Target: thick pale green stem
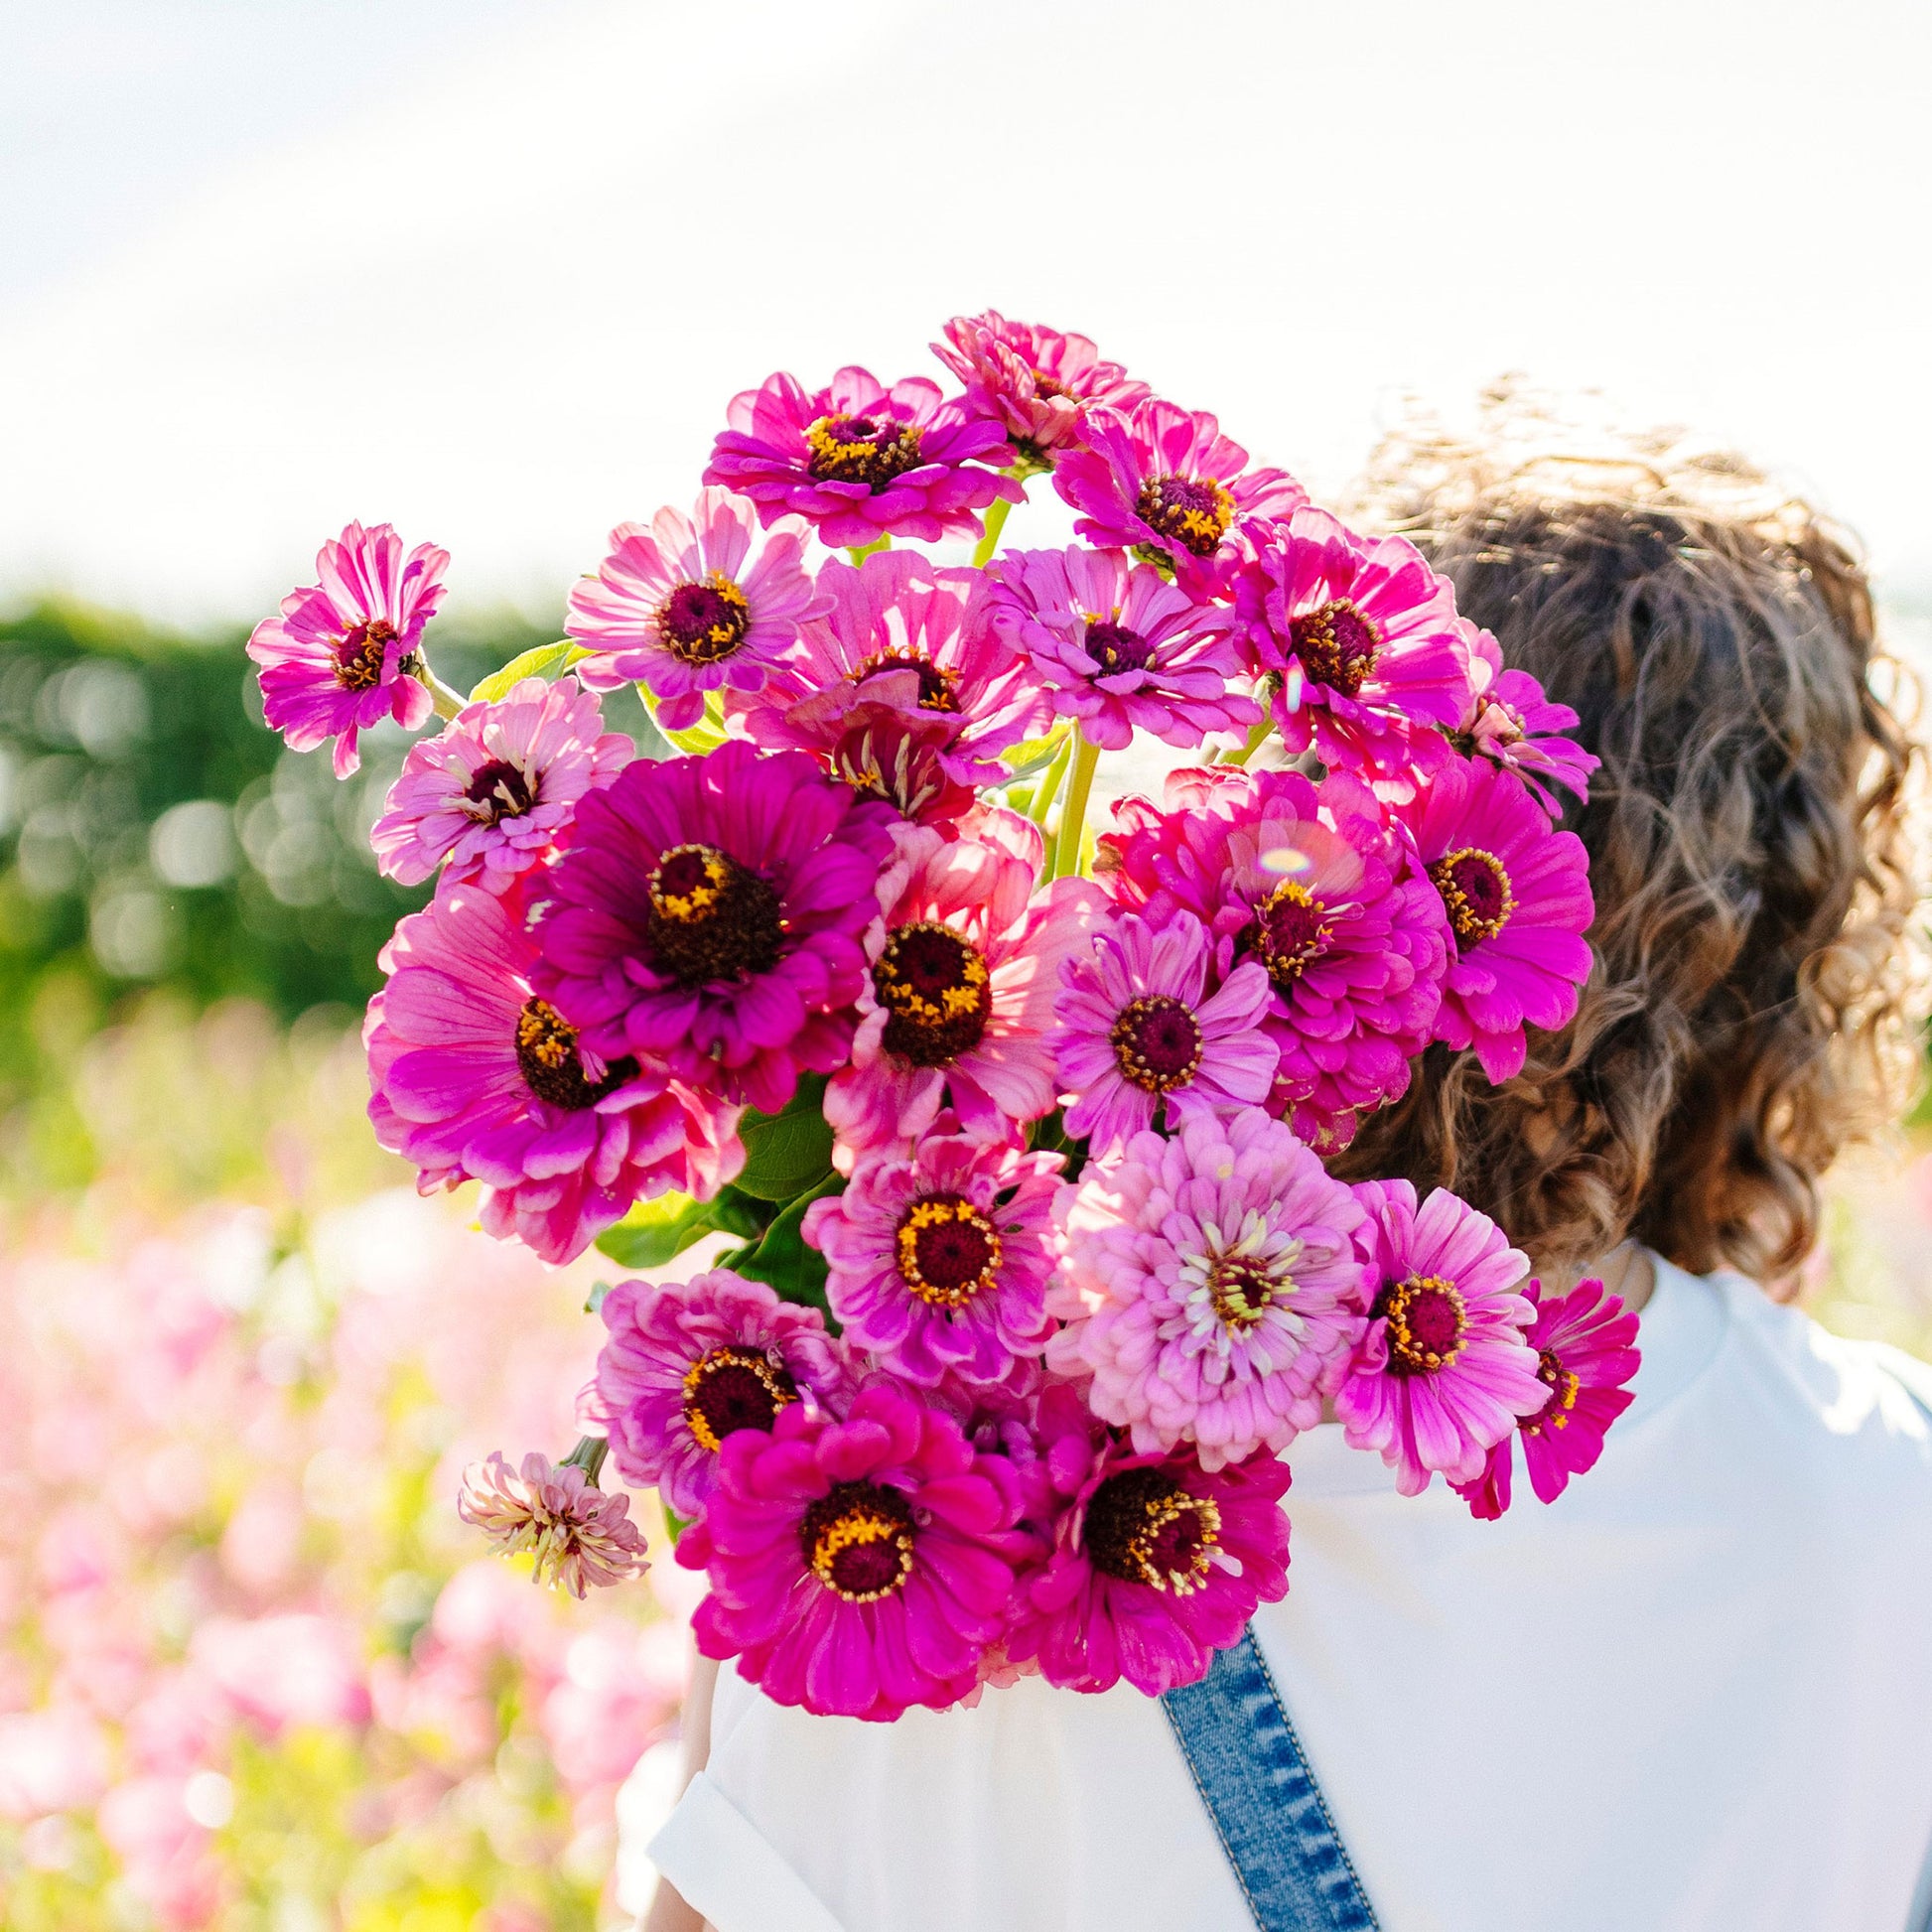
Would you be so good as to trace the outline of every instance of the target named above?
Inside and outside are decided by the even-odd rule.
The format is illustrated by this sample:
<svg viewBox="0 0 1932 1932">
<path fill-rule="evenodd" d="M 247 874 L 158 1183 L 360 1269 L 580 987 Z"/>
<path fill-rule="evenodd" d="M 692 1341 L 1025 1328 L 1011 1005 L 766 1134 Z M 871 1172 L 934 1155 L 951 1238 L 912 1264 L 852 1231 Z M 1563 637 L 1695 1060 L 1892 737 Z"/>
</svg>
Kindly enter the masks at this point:
<svg viewBox="0 0 1932 1932">
<path fill-rule="evenodd" d="M 1047 818 L 1072 755 L 1073 742 L 1070 734 L 1040 778 L 1029 816 L 1044 832 Z"/>
<path fill-rule="evenodd" d="M 436 715 L 446 720 L 455 719 L 469 702 L 464 696 L 443 682 L 432 670 L 426 657 L 418 652 L 417 678 L 431 694 Z"/>
<path fill-rule="evenodd" d="M 1054 878 L 1070 876 L 1078 870 L 1087 804 L 1100 750 L 1081 736 L 1078 741 L 1065 804 L 1062 810 L 1055 851 Z"/>
<path fill-rule="evenodd" d="M 1245 766 L 1260 748 L 1274 728 L 1272 717 L 1266 715 L 1251 731 L 1243 748 L 1229 755 L 1224 761 L 1236 765 Z"/>
<path fill-rule="evenodd" d="M 863 546 L 848 546 L 848 555 L 855 566 L 861 564 L 868 557 L 890 548 L 892 541 L 890 533 L 884 533 L 873 543 Z"/>
<path fill-rule="evenodd" d="M 996 553 L 1004 526 L 1013 507 L 1012 502 L 1000 497 L 989 507 L 984 520 L 983 536 L 976 548 L 972 560 L 974 567 L 983 568 Z"/>
<path fill-rule="evenodd" d="M 590 1483 L 597 1484 L 601 1471 L 609 1452 L 609 1444 L 606 1438 L 585 1437 L 580 1439 L 573 1449 L 559 1466 L 578 1466 L 583 1468 Z"/>
</svg>

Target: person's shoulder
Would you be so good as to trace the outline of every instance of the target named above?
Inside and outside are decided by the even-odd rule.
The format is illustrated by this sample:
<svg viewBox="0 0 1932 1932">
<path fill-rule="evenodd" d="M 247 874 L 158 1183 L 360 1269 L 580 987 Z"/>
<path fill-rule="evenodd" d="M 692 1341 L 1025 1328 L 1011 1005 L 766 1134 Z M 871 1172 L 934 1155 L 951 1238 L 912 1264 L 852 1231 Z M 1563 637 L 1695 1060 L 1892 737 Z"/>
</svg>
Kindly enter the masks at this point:
<svg viewBox="0 0 1932 1932">
<path fill-rule="evenodd" d="M 1915 1502 L 1932 1519 L 1932 1367 L 1890 1344 L 1836 1335 L 1799 1308 L 1773 1303 L 1756 1285 L 1736 1276 L 1719 1275 L 1709 1279 L 1728 1305 L 1731 1338 L 1729 1372 L 1787 1474 L 1832 1495 L 1834 1500 L 1884 1509 Z"/>
</svg>

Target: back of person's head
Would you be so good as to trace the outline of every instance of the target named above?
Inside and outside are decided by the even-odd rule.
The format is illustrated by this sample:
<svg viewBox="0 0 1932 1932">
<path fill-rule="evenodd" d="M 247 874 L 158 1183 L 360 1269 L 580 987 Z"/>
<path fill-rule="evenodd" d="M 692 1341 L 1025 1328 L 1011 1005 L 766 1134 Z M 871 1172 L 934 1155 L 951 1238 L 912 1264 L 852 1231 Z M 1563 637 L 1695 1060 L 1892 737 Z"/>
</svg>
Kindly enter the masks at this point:
<svg viewBox="0 0 1932 1932">
<path fill-rule="evenodd" d="M 1878 643 L 1870 591 L 1854 541 L 1742 461 L 1663 435 L 1602 448 L 1499 389 L 1474 440 L 1412 427 L 1385 442 L 1351 510 L 1412 538 L 1454 585 L 1460 610 L 1582 720 L 1573 736 L 1601 759 L 1587 801 L 1565 816 L 1590 853 L 1595 967 L 1569 1028 L 1532 1037 L 1523 1074 L 1492 1089 L 1471 1056 L 1432 1047 L 1403 1100 L 1368 1121 L 1341 1165 L 1349 1174 L 1406 1173 L 1420 1185 L 1448 1184 L 1496 1217 L 1545 1269 L 1584 1265 L 1631 1235 L 1693 1272 L 1729 1265 L 1782 1291 L 1818 1233 L 1819 1178 L 1844 1147 L 1896 1121 L 1916 1082 L 1926 976 L 1914 811 L 1921 754 L 1908 729 L 1907 679 Z"/>
</svg>

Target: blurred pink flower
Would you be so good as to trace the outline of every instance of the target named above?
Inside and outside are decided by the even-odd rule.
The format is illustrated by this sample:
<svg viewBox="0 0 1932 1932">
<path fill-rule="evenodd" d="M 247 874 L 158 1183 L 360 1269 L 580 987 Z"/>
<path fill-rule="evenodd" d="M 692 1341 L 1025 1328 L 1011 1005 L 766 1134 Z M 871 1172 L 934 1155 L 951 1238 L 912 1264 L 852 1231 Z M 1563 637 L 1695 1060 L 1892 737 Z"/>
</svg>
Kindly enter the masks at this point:
<svg viewBox="0 0 1932 1932">
<path fill-rule="evenodd" d="M 95 1719 L 72 1705 L 55 1705 L 41 1710 L 0 1715 L 0 1815 L 21 1822 L 52 1813 L 84 1810 L 95 1802 L 107 1783 L 110 1762 L 106 1737 Z"/>
<path fill-rule="evenodd" d="M 248 1619 L 216 1616 L 200 1627 L 191 1646 L 191 1658 L 240 1716 L 271 1737 L 287 1725 L 331 1727 L 365 1724 L 370 1714 L 368 1691 L 352 1631 L 340 1622 L 312 1614 L 291 1613 Z"/>
</svg>

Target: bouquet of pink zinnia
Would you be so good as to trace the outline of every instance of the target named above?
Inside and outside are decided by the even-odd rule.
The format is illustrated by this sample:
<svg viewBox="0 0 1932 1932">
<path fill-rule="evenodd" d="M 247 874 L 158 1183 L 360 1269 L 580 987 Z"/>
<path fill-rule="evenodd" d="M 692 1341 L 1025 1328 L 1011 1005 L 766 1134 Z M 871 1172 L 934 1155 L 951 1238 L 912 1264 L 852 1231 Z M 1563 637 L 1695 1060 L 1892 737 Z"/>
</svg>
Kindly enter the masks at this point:
<svg viewBox="0 0 1932 1932">
<path fill-rule="evenodd" d="M 1633 1321 L 1596 1282 L 1545 1302 L 1504 1230 L 1449 1192 L 1335 1178 L 1332 1161 L 1433 1044 L 1501 1081 L 1523 1066 L 1527 1029 L 1565 1026 L 1589 968 L 1587 860 L 1556 787 L 1585 796 L 1594 759 L 1561 735 L 1577 722 L 1457 613 L 1450 587 L 1407 541 L 1356 534 L 1199 414 L 1153 395 L 1084 339 L 989 314 L 948 324 L 938 356 L 962 389 L 848 367 L 813 385 L 782 373 L 733 399 L 693 501 L 623 525 L 570 599 L 564 636 L 458 695 L 434 676 L 426 645 L 446 556 L 352 524 L 254 638 L 270 725 L 353 769 L 358 731 L 444 722 L 411 750 L 372 836 L 385 871 L 434 891 L 395 932 L 365 1030 L 377 1138 L 417 1166 L 423 1190 L 479 1184 L 483 1226 L 563 1264 L 593 1245 L 632 1272 L 596 1301 L 607 1334 L 571 1455 L 477 1466 L 462 1507 L 498 1544 L 579 1592 L 640 1571 L 645 1544 L 602 1470 L 661 1491 L 681 1564 L 706 1573 L 697 1642 L 782 1703 L 874 1720 L 950 1705 L 1026 1671 L 1080 1692 L 1128 1681 L 1152 1696 L 1193 1681 L 1287 1584 L 1289 1467 L 1299 1434 L 1328 1422 L 1417 1495 L 1440 1476 L 1486 1518 L 1508 1507 L 1516 1445 L 1543 1502 L 1591 1465 L 1637 1364 Z M 1159 745 L 1193 760 L 1090 830 L 1099 764 Z M 1000 548 L 1010 514 L 1042 476 L 1078 515 L 1070 548 Z M 603 723 L 602 696 L 634 680 L 671 755 L 647 758 Z M 711 1266 L 650 1279 L 702 1240 Z"/>
</svg>

